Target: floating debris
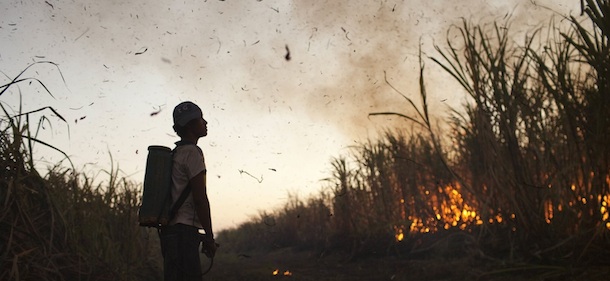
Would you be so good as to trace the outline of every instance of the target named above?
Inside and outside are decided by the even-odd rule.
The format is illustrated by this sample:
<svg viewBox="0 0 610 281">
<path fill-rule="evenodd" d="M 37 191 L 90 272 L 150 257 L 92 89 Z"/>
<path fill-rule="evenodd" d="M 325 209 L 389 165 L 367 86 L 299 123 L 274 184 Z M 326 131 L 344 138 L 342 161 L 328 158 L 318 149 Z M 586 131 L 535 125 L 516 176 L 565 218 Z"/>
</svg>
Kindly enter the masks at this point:
<svg viewBox="0 0 610 281">
<path fill-rule="evenodd" d="M 289 48 L 286 44 L 285 46 L 286 52 L 287 52 L 285 56 L 286 61 L 290 61 L 291 60 L 291 56 Z"/>
<path fill-rule="evenodd" d="M 135 55 L 140 55 L 145 53 L 148 49 L 145 47 L 142 51 L 136 52 Z"/>
</svg>

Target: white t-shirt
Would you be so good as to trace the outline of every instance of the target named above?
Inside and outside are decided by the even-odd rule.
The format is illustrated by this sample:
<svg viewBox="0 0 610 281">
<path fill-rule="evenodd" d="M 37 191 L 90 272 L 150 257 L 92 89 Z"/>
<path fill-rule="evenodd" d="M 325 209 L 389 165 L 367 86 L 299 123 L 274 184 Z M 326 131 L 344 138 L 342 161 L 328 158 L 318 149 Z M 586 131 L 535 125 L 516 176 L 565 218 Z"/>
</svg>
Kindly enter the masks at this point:
<svg viewBox="0 0 610 281">
<path fill-rule="evenodd" d="M 182 192 L 186 187 L 190 179 L 202 172 L 204 172 L 204 177 L 206 170 L 204 156 L 202 151 L 198 146 L 191 144 L 178 146 L 174 151 L 172 179 L 172 204 L 175 204 Z M 202 226 L 198 218 L 193 201 L 192 190 L 182 205 L 178 210 L 170 223 L 172 225 L 179 223 L 195 226 L 201 228 Z"/>
</svg>

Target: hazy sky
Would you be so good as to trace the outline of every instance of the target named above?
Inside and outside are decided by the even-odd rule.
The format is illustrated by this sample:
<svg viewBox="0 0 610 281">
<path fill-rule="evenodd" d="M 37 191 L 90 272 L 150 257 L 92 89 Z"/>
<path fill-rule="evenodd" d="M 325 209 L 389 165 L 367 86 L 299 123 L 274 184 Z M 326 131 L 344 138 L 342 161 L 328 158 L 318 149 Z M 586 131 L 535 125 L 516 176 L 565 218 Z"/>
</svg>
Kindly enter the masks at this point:
<svg viewBox="0 0 610 281">
<path fill-rule="evenodd" d="M 47 111 L 43 113 L 51 119 L 52 127 L 47 124 L 39 137 L 67 152 L 77 168 L 100 181 L 107 178 L 100 170 L 110 170 L 112 163 L 134 181 L 142 182 L 147 148 L 150 144 L 172 146 L 177 139 L 171 128 L 173 107 L 181 101 L 190 100 L 200 104 L 208 121 L 208 136 L 198 142 L 204 151 L 208 168 L 208 183 L 214 223 L 217 230 L 237 225 L 264 210 L 270 210 L 283 204 L 289 192 L 297 194 L 302 198 L 317 194 L 325 186 L 321 179 L 330 176 L 330 159 L 348 153 L 350 145 L 372 138 L 388 124 L 385 117 L 366 118 L 368 113 L 376 111 L 405 111 L 408 104 L 384 82 L 384 72 L 395 87 L 416 100 L 418 96 L 418 44 L 429 56 L 436 56 L 433 45 L 445 46 L 448 28 L 465 18 L 482 23 L 501 21 L 511 12 L 514 30 L 527 31 L 548 23 L 553 12 L 578 15 L 580 0 L 508 0 L 352 1 L 342 0 L 320 1 L 215 0 L 201 1 L 27 1 L 3 0 L 0 4 L 0 71 L 12 78 L 34 61 L 51 61 L 59 65 L 65 84 L 56 68 L 45 64 L 34 66 L 23 77 L 37 77 L 46 84 L 55 98 L 48 96 L 36 83 L 20 86 L 24 111 L 50 105 L 69 121 L 66 125 Z M 465 97 L 452 80 L 428 60 L 425 65 L 431 106 L 442 116 L 448 105 L 459 105 Z M 62 159 L 62 155 L 41 149 L 37 157 L 41 166 L 51 165 Z M 20 92 L 16 89 L 0 97 L 0 102 L 18 110 Z M 2 76 L 2 85 L 10 79 Z"/>
</svg>

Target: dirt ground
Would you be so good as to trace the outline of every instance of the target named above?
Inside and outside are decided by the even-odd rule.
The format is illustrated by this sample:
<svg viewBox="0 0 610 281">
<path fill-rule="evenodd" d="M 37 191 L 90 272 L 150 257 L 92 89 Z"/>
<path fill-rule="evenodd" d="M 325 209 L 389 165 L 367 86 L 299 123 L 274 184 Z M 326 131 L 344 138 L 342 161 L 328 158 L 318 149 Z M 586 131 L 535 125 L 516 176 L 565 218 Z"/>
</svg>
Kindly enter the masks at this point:
<svg viewBox="0 0 610 281">
<path fill-rule="evenodd" d="M 300 252 L 287 249 L 283 249 L 268 253 L 253 253 L 235 254 L 219 253 L 215 259 L 213 267 L 209 273 L 204 276 L 203 280 L 229 281 L 238 280 L 276 280 L 280 279 L 300 281 L 311 280 L 321 281 L 366 280 L 393 280 L 425 281 L 482 280 L 506 281 L 511 280 L 555 280 L 559 281 L 576 280 L 581 281 L 610 280 L 610 265 L 603 266 L 571 268 L 555 266 L 527 265 L 504 265 L 500 262 L 469 257 L 448 259 L 440 257 L 414 259 L 402 257 L 362 257 L 355 259 L 350 259 L 346 256 L 337 254 L 321 256 L 317 253 Z"/>
</svg>

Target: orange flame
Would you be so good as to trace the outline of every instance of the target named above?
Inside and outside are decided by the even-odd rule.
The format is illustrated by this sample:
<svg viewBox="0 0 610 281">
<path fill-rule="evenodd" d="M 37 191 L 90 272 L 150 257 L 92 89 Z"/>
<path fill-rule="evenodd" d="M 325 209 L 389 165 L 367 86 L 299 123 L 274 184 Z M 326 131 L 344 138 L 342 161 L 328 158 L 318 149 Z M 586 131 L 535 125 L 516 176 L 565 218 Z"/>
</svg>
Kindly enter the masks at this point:
<svg viewBox="0 0 610 281">
<path fill-rule="evenodd" d="M 275 269 L 272 273 L 273 276 L 278 276 L 280 274 L 280 270 L 279 269 Z M 283 272 L 283 276 L 292 276 L 292 272 L 291 272 L 288 270 L 287 270 Z"/>
<path fill-rule="evenodd" d="M 422 233 L 435 232 L 441 229 L 449 229 L 453 227 L 457 227 L 464 230 L 470 225 L 481 225 L 485 223 L 492 224 L 496 223 L 500 224 L 505 223 L 509 220 L 515 220 L 517 216 L 513 213 L 507 217 L 503 217 L 502 210 L 492 211 L 493 216 L 484 222 L 479 214 L 477 207 L 466 202 L 460 193 L 461 187 L 459 184 L 453 184 L 443 187 L 438 187 L 438 191 L 445 195 L 442 199 L 435 195 L 430 193 L 425 187 L 419 187 L 433 206 L 434 215 L 428 218 L 418 217 L 411 215 L 407 217 L 407 212 L 404 206 L 405 199 L 400 199 L 401 207 L 400 214 L 403 220 L 411 221 L 409 226 L 401 225 L 394 226 L 394 233 L 396 242 L 400 242 L 404 240 L 406 231 L 414 233 Z M 573 206 L 579 203 L 583 205 L 595 201 L 592 195 L 587 198 L 580 196 L 576 196 L 576 200 L 564 202 L 554 202 L 550 199 L 544 201 L 544 214 L 545 222 L 550 224 L 558 212 L 563 212 L 566 206 Z M 610 230 L 610 194 L 603 195 L 599 194 L 597 198 L 600 205 L 601 223 Z M 577 184 L 571 184 L 570 189 L 575 193 L 577 189 Z M 606 179 L 610 186 L 610 174 Z M 511 231 L 516 231 L 514 226 Z M 578 213 L 579 217 L 583 214 Z"/>
<path fill-rule="evenodd" d="M 449 196 L 448 199 L 441 200 L 434 195 L 430 198 L 434 205 L 435 216 L 427 219 L 412 217 L 407 218 L 412 222 L 409 228 L 409 232 L 419 232 L 421 233 L 434 232 L 441 228 L 448 229 L 452 227 L 457 227 L 464 230 L 470 224 L 481 225 L 483 223 L 475 207 L 465 202 L 460 192 L 461 186 L 458 184 L 443 186 L 439 187 L 439 191 Z M 395 234 L 397 242 L 404 239 L 403 227 L 395 228 Z M 497 215 L 496 220 L 502 221 L 501 216 Z M 425 190 L 425 194 L 430 195 L 429 191 Z M 435 206 L 440 205 L 440 208 Z"/>
<path fill-rule="evenodd" d="M 395 232 L 396 233 L 395 236 L 396 241 L 399 242 L 403 240 L 404 238 L 403 228 L 401 227 L 394 226 Z"/>
</svg>

